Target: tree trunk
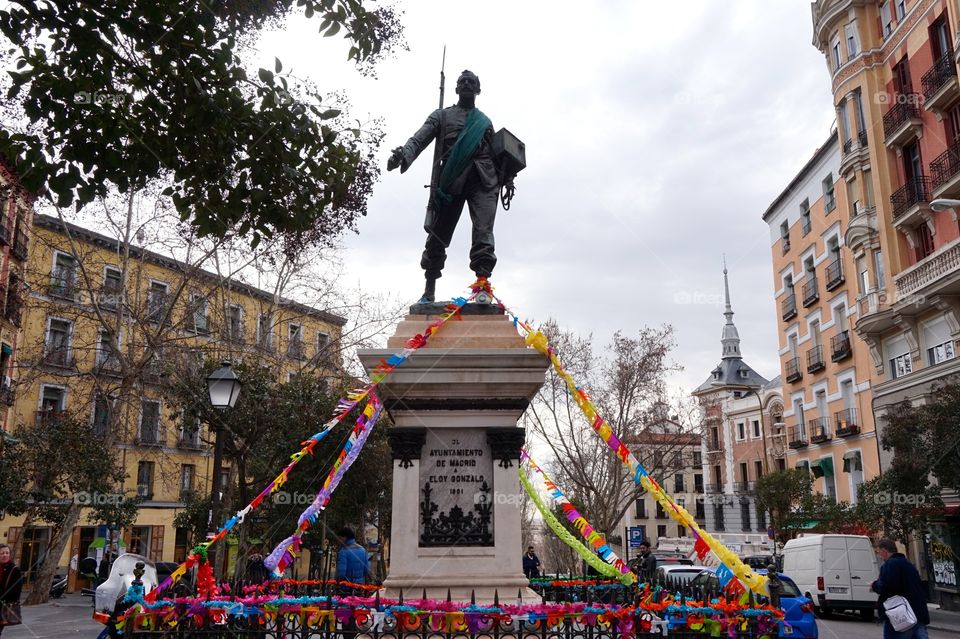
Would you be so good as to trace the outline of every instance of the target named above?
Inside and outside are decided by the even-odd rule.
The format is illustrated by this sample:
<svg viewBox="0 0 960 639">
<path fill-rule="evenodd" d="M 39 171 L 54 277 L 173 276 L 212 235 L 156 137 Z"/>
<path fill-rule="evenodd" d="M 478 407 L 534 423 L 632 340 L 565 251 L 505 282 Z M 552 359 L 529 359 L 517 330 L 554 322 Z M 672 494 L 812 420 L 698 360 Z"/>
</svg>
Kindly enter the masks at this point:
<svg viewBox="0 0 960 639">
<path fill-rule="evenodd" d="M 47 602 L 55 573 L 58 567 L 59 560 L 71 537 L 73 529 L 79 521 L 80 513 L 80 505 L 73 501 L 66 512 L 63 520 L 57 524 L 51 527 L 51 540 L 38 576 L 33 582 L 32 589 L 25 601 L 25 605 L 33 605 Z"/>
</svg>

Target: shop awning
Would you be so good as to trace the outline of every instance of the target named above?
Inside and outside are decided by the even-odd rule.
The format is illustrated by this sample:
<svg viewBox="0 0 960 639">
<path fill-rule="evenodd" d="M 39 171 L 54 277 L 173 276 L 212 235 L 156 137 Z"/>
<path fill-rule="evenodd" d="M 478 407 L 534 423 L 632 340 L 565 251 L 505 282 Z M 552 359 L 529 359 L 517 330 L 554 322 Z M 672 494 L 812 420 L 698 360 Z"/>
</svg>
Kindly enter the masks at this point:
<svg viewBox="0 0 960 639">
<path fill-rule="evenodd" d="M 815 477 L 830 477 L 834 475 L 833 459 L 829 457 L 818 460 L 811 465 L 811 470 Z"/>
</svg>

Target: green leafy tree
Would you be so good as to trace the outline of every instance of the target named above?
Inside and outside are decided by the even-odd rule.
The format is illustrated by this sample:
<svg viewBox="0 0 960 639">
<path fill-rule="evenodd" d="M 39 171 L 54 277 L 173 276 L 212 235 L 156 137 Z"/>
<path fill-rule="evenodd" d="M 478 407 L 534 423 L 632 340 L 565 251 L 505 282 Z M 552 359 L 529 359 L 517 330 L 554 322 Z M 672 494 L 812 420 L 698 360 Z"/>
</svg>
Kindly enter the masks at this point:
<svg viewBox="0 0 960 639">
<path fill-rule="evenodd" d="M 263 28 L 277 26 L 295 11 L 319 20 L 319 31 L 327 37 L 342 33 L 349 46 L 347 57 L 368 73 L 375 62 L 404 44 L 398 16 L 391 8 L 367 9 L 363 0 L 282 0 L 253 2 L 161 0 L 106 2 L 99 0 L 15 0 L 0 11 L 3 61 L 7 77 L 6 112 L 0 134 L 0 155 L 13 165 L 24 186 L 34 193 L 49 193 L 57 205 L 81 207 L 114 190 L 125 193 L 163 182 L 182 219 L 190 221 L 200 235 L 251 234 L 254 243 L 278 233 L 289 233 L 306 242 L 328 242 L 365 213 L 370 190 L 379 173 L 372 159 L 381 137 L 374 127 L 366 133 L 348 120 L 342 100 L 284 72 L 282 62 L 248 73 L 243 56 Z"/>
<path fill-rule="evenodd" d="M 27 472 L 20 442 L 4 433 L 0 433 L 0 513 L 7 515 L 21 515 L 27 510 L 27 487 L 24 482 Z"/>
<path fill-rule="evenodd" d="M 785 541 L 793 536 L 791 530 L 798 524 L 796 512 L 812 492 L 812 478 L 810 472 L 801 468 L 795 468 L 765 475 L 756 481 L 754 491 L 758 507 L 770 513 L 770 521 L 780 540 Z"/>
<path fill-rule="evenodd" d="M 15 433 L 20 443 L 19 458 L 25 473 L 22 479 L 27 487 L 28 503 L 24 528 L 36 522 L 45 522 L 50 528 L 48 552 L 60 556 L 69 538 L 82 506 L 93 501 L 93 495 L 111 496 L 116 485 L 123 481 L 125 473 L 113 450 L 104 446 L 89 421 L 66 414 L 36 420 L 34 424 L 20 427 Z M 41 570 L 25 603 L 30 604 L 44 603 L 48 597 L 53 573 Z"/>
<path fill-rule="evenodd" d="M 943 506 L 939 488 L 930 484 L 919 488 L 920 492 L 904 492 L 905 486 L 897 483 L 897 478 L 890 474 L 885 474 L 861 484 L 858 488 L 858 502 L 851 515 L 851 519 L 870 531 L 883 531 L 884 535 L 898 540 L 907 545 L 916 532 L 924 529 L 929 518 Z"/>
</svg>

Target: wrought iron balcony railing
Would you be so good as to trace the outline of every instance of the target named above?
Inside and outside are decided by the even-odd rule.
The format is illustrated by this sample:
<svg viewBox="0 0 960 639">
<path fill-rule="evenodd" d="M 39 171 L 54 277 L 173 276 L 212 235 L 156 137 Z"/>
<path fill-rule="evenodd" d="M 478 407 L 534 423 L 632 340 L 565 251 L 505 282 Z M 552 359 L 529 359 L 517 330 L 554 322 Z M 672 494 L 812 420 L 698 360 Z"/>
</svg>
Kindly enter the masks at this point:
<svg viewBox="0 0 960 639">
<path fill-rule="evenodd" d="M 789 293 L 784 299 L 781 305 L 782 315 L 782 320 L 787 321 L 797 316 L 796 297 L 794 293 Z"/>
<path fill-rule="evenodd" d="M 814 373 L 822 370 L 825 368 L 825 364 L 823 354 L 823 348 L 820 344 L 809 349 L 806 354 L 807 364 L 807 373 Z"/>
<path fill-rule="evenodd" d="M 893 106 L 888 111 L 883 117 L 883 122 L 885 137 L 889 139 L 907 123 L 912 119 L 920 119 L 920 113 L 919 104 L 921 100 L 919 96 L 915 94 L 896 94 Z"/>
<path fill-rule="evenodd" d="M 905 184 L 891 195 L 891 206 L 893 218 L 895 220 L 900 217 L 913 207 L 922 203 L 929 203 L 931 199 L 931 179 L 925 175 L 921 175 L 916 177 L 908 179 Z"/>
<path fill-rule="evenodd" d="M 810 441 L 813 443 L 822 443 L 831 439 L 830 430 L 830 420 L 826 417 L 820 417 L 809 420 L 808 425 L 808 429 L 811 436 Z"/>
<path fill-rule="evenodd" d="M 803 285 L 802 290 L 804 307 L 807 307 L 819 300 L 819 287 L 817 278 L 811 273 Z"/>
<path fill-rule="evenodd" d="M 21 261 L 25 261 L 27 257 L 27 252 L 28 242 L 26 233 L 19 228 L 16 233 L 14 244 L 12 248 L 11 253 L 14 257 Z"/>
<path fill-rule="evenodd" d="M 786 379 L 787 383 L 792 383 L 802 379 L 802 370 L 801 372 L 799 357 L 794 357 L 786 361 L 785 365 Z"/>
<path fill-rule="evenodd" d="M 826 267 L 825 287 L 828 292 L 834 289 L 844 282 L 844 274 L 841 261 L 839 257 L 835 257 Z"/>
<path fill-rule="evenodd" d="M 850 340 L 849 331 L 846 330 L 841 332 L 837 335 L 831 338 L 831 361 L 838 362 L 852 355 L 852 349 Z"/>
<path fill-rule="evenodd" d="M 955 176 L 960 173 L 960 140 L 952 144 L 941 154 L 931 161 L 930 166 L 932 188 L 936 189 L 946 183 Z"/>
<path fill-rule="evenodd" d="M 953 53 L 949 52 L 934 62 L 930 69 L 921 77 L 921 83 L 923 94 L 926 100 L 932 99 L 948 82 L 952 77 L 956 77 L 957 71 L 953 58 Z"/>
<path fill-rule="evenodd" d="M 848 408 L 834 414 L 835 431 L 838 437 L 847 437 L 858 434 L 861 431 L 858 423 L 857 412 L 856 408 Z"/>
<path fill-rule="evenodd" d="M 791 449 L 796 449 L 806 447 L 809 443 L 807 438 L 805 426 L 802 424 L 789 426 L 788 440 L 788 444 Z"/>
</svg>

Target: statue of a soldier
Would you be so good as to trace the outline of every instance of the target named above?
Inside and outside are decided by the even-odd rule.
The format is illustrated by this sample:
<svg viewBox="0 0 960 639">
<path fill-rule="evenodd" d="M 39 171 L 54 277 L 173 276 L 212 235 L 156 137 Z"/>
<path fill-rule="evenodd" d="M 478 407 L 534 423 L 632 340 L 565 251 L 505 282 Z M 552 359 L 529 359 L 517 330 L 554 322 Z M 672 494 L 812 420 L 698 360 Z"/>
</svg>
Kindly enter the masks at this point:
<svg viewBox="0 0 960 639">
<path fill-rule="evenodd" d="M 475 106 L 475 98 L 480 92 L 479 77 L 466 69 L 457 80 L 456 92 L 459 97 L 457 105 L 432 112 L 422 127 L 402 146 L 394 149 L 387 163 L 388 171 L 400 167 L 401 173 L 405 172 L 423 150 L 436 138 L 443 142 L 439 148 L 440 174 L 436 184 L 431 185 L 430 201 L 424 225 L 427 237 L 420 265 L 425 270 L 426 284 L 420 303 L 435 302 L 435 283 L 440 276 L 446 260 L 446 251 L 462 212 L 464 203 L 468 205 L 473 228 L 470 267 L 478 278 L 489 278 L 496 263 L 493 228 L 497 209 L 499 188 L 502 182 L 511 183 L 512 176 L 499 176 L 492 147 L 494 132 L 491 120 Z"/>
</svg>

